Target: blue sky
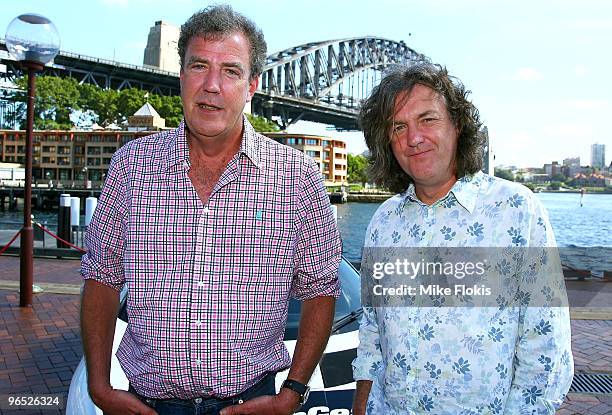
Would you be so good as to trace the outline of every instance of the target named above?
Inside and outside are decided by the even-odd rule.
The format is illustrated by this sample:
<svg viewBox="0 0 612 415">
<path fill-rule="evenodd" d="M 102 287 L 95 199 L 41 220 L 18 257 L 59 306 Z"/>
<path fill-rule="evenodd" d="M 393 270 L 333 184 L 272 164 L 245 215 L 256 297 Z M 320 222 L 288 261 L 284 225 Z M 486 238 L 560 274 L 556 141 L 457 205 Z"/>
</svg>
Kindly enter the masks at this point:
<svg viewBox="0 0 612 415">
<path fill-rule="evenodd" d="M 612 66 L 612 1 L 530 1 L 516 0 L 512 2 L 469 0 L 459 2 L 450 0 L 414 1 L 332 1 L 314 0 L 302 1 L 230 1 L 234 8 L 252 18 L 264 31 L 270 53 L 308 42 L 355 36 L 370 35 L 405 41 L 411 47 L 447 67 L 450 73 L 460 78 L 469 89 L 491 136 L 497 164 L 534 166 L 568 157 L 580 156 L 582 164 L 590 164 L 590 145 L 595 142 L 606 144 L 606 163 L 612 159 L 612 84 L 609 73 Z M 205 1 L 181 0 L 91 0 L 85 1 L 1 0 L 0 31 L 3 37 L 10 20 L 21 13 L 34 12 L 47 16 L 55 23 L 60 33 L 64 50 L 141 65 L 149 28 L 159 19 L 179 26 L 197 10 L 209 4 Z M 360 152 L 366 147 L 358 133 L 339 136 L 348 141 L 349 151 Z M 317 130 L 311 125 L 302 125 L 307 132 Z M 319 126 L 325 134 L 336 134 Z"/>
</svg>

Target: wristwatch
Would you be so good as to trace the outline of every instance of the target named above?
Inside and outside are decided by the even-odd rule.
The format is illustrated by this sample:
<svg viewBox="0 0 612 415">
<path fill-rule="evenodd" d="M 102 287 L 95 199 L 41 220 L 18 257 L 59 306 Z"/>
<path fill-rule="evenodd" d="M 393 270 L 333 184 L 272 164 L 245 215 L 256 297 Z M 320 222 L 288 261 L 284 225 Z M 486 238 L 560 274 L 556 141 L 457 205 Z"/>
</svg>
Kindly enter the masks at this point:
<svg viewBox="0 0 612 415">
<path fill-rule="evenodd" d="M 301 397 L 299 402 L 301 406 L 307 401 L 310 391 L 310 387 L 297 381 L 289 379 L 286 379 L 282 384 L 281 388 L 287 388 L 297 393 Z"/>
</svg>

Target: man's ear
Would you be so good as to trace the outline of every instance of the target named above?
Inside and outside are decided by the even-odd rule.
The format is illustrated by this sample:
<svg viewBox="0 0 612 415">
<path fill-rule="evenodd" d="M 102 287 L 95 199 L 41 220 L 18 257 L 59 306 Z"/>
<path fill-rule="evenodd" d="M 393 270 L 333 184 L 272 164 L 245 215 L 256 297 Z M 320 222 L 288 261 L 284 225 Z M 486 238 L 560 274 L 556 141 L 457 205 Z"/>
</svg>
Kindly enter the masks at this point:
<svg viewBox="0 0 612 415">
<path fill-rule="evenodd" d="M 250 102 L 254 94 L 258 87 L 259 83 L 259 76 L 257 76 L 252 78 L 249 82 L 248 95 L 246 102 Z"/>
</svg>

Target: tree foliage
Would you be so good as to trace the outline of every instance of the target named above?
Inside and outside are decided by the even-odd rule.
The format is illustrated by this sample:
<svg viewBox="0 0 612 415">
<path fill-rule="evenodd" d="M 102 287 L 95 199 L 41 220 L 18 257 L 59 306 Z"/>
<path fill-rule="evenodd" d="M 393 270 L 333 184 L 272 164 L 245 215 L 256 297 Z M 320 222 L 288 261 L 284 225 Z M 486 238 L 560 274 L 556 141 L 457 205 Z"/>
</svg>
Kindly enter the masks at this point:
<svg viewBox="0 0 612 415">
<path fill-rule="evenodd" d="M 355 155 L 348 153 L 347 166 L 348 179 L 349 183 L 361 183 L 363 186 L 368 180 L 366 170 L 368 163 L 367 158 L 362 155 Z"/>
<path fill-rule="evenodd" d="M 80 104 L 80 95 L 79 86 L 76 80 L 72 78 L 60 78 L 49 76 L 39 76 L 36 81 L 36 96 L 34 108 L 34 128 L 39 129 L 69 129 L 72 125 L 70 117 L 73 112 L 81 109 Z M 16 94 L 16 98 L 25 103 L 27 98 L 27 77 L 24 76 L 16 80 L 17 86 L 23 90 Z M 20 110 L 19 117 L 24 128 L 26 120 L 26 108 L 24 104 Z"/>
<path fill-rule="evenodd" d="M 135 88 L 129 88 L 119 91 L 111 89 L 104 89 L 91 84 L 79 84 L 74 78 L 63 78 L 51 76 L 37 76 L 34 127 L 35 129 L 69 129 L 74 126 L 81 127 L 86 127 L 95 122 L 103 126 L 126 123 L 128 119 L 133 114 L 148 101 L 165 120 L 167 127 L 177 127 L 183 117 L 182 101 L 180 96 L 163 96 L 151 93 Z M 272 121 L 265 118 L 247 114 L 249 120 L 257 131 L 279 131 L 278 125 Z M 15 99 L 26 104 L 27 77 L 17 78 L 16 84 L 22 90 L 16 94 Z M 26 105 L 19 105 L 17 115 L 21 129 L 25 128 L 26 118 Z"/>
<path fill-rule="evenodd" d="M 511 181 L 514 181 L 514 176 L 512 172 L 510 170 L 498 168 L 494 168 L 494 175 L 497 177 Z"/>
<path fill-rule="evenodd" d="M 50 76 L 38 76 L 36 83 L 35 118 L 34 123 L 35 129 L 68 129 L 74 126 L 84 127 L 94 122 L 104 126 L 114 123 L 119 124 L 124 122 L 140 108 L 148 100 L 158 112 L 162 118 L 166 118 L 166 126 L 177 127 L 182 118 L 182 105 L 180 96 L 162 96 L 150 93 L 145 97 L 146 92 L 135 88 L 124 89 L 120 91 L 103 89 L 91 84 L 79 84 L 74 78 L 62 78 Z M 16 79 L 16 84 L 23 91 L 17 93 L 15 99 L 26 103 L 27 76 Z M 26 108 L 23 104 L 19 109 L 18 118 L 23 129 L 26 121 Z"/>
<path fill-rule="evenodd" d="M 266 118 L 247 113 L 246 116 L 249 121 L 257 132 L 270 132 L 279 131 L 279 126 L 272 121 Z"/>
</svg>

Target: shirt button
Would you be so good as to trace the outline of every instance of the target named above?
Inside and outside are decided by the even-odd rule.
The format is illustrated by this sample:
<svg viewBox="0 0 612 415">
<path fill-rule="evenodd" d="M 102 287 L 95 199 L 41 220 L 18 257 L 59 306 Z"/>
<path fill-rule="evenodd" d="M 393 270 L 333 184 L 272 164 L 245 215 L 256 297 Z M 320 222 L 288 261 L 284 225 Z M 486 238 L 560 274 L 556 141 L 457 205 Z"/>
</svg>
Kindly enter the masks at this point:
<svg viewBox="0 0 612 415">
<path fill-rule="evenodd" d="M 197 326 L 201 326 L 202 325 L 202 321 L 200 320 L 196 320 L 194 324 Z"/>
<path fill-rule="evenodd" d="M 189 167 L 189 165 L 187 161 L 184 161 L 182 164 L 183 169 L 187 170 Z"/>
<path fill-rule="evenodd" d="M 203 212 L 204 214 L 208 214 L 210 211 L 209 207 L 205 206 L 207 207 L 204 207 Z"/>
<path fill-rule="evenodd" d="M 196 365 L 199 366 L 203 363 L 202 362 L 200 359 L 196 359 L 195 362 Z"/>
<path fill-rule="evenodd" d="M 198 404 L 202 402 L 202 398 L 197 398 L 193 401 Z"/>
<path fill-rule="evenodd" d="M 198 281 L 197 284 L 197 286 L 201 288 L 202 286 L 203 288 L 205 284 L 204 281 Z"/>
</svg>

